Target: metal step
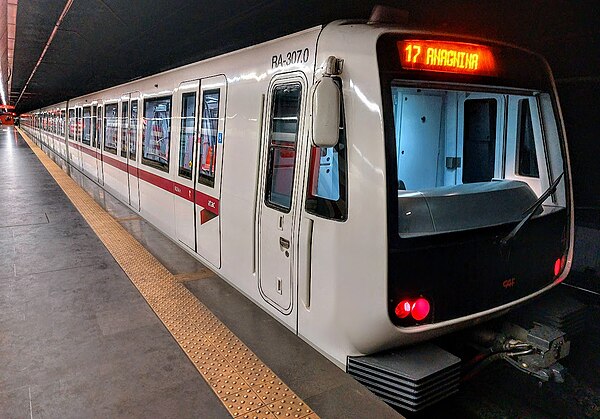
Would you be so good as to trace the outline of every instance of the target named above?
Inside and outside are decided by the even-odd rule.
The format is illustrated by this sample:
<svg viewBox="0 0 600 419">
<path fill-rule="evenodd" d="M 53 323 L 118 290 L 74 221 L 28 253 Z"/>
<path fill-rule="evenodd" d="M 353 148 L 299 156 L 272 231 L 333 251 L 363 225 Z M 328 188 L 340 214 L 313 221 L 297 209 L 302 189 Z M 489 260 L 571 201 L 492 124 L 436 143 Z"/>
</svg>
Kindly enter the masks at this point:
<svg viewBox="0 0 600 419">
<path fill-rule="evenodd" d="M 411 411 L 418 411 L 458 391 L 461 369 L 461 359 L 430 343 L 420 345 L 407 348 L 393 350 L 367 356 L 357 357 L 348 357 L 347 364 L 347 372 L 387 403 Z"/>
</svg>

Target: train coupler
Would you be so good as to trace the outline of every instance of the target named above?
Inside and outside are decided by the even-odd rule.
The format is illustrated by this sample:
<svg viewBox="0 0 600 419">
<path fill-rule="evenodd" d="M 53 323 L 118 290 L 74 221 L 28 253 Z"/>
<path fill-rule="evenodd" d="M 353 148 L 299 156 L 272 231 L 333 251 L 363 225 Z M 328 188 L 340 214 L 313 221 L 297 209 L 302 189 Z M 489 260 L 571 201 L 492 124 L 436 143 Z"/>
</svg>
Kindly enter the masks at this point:
<svg viewBox="0 0 600 419">
<path fill-rule="evenodd" d="M 505 338 L 503 345 L 506 349 L 516 348 L 520 350 L 508 350 L 504 352 L 502 358 L 520 370 L 535 377 L 544 382 L 551 381 L 560 383 L 564 381 L 565 368 L 557 362 L 566 357 L 570 350 L 570 342 L 565 338 L 565 333 L 560 330 L 550 326 L 534 322 L 532 327 L 527 329 L 515 324 L 505 324 L 501 333 Z"/>
</svg>

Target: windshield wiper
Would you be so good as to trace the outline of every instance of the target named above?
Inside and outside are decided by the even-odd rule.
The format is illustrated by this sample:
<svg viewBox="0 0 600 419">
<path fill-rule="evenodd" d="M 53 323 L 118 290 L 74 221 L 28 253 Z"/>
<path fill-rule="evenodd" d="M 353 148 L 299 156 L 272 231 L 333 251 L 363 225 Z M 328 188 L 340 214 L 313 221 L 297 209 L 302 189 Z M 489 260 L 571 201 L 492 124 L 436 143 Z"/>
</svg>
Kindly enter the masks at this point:
<svg viewBox="0 0 600 419">
<path fill-rule="evenodd" d="M 551 194 L 555 193 L 558 185 L 564 174 L 564 172 L 559 175 L 544 193 L 525 211 L 525 215 L 521 221 L 513 228 L 513 230 L 502 239 L 500 241 L 501 246 L 506 246 L 509 242 L 513 240 L 514 238 L 522 228 L 532 217 L 537 211 L 542 204 Z"/>
</svg>

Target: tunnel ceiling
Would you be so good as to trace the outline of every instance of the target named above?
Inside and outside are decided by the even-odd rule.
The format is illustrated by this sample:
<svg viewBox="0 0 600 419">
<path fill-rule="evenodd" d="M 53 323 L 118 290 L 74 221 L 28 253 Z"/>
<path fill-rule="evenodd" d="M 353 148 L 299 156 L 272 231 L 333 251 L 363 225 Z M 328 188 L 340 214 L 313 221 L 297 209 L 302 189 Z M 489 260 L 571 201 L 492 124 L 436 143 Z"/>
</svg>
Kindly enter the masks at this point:
<svg viewBox="0 0 600 419">
<path fill-rule="evenodd" d="M 193 0 L 184 1 L 162 0 L 74 0 L 45 55 L 23 94 L 21 94 L 67 2 L 60 0 L 19 0 L 11 98 L 18 112 L 23 112 L 202 59 L 244 47 L 337 19 L 367 19 L 374 4 L 393 6 L 409 11 L 410 22 L 447 31 L 491 37 L 520 44 L 542 53 L 547 57 L 559 80 L 590 78 L 597 83 L 600 66 L 600 29 L 596 17 L 596 1 L 545 1 L 513 2 L 477 1 L 344 1 L 288 0 L 254 1 L 226 0 L 217 1 Z"/>
</svg>

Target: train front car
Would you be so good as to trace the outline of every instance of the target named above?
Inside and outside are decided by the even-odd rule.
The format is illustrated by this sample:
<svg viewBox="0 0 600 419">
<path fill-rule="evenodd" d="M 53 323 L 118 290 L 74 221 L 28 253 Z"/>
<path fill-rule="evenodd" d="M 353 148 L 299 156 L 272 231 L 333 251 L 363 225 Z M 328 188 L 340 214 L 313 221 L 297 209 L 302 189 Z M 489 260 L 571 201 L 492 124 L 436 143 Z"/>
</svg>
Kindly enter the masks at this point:
<svg viewBox="0 0 600 419">
<path fill-rule="evenodd" d="M 520 301 L 550 287 L 566 275 L 565 268 L 571 239 L 570 196 L 565 186 L 569 178 L 564 152 L 566 148 L 552 79 L 544 59 L 514 47 L 479 42 L 465 42 L 444 36 L 423 36 L 386 34 L 379 39 L 377 47 L 381 81 L 385 127 L 388 216 L 388 313 L 392 322 L 401 329 L 424 325 L 436 327 L 455 322 L 465 322 Z"/>
<path fill-rule="evenodd" d="M 338 334 L 344 334 L 345 342 L 326 349 L 338 359 L 341 351 L 357 356 L 418 343 L 496 316 L 558 284 L 568 273 L 572 255 L 573 221 L 569 166 L 563 124 L 553 79 L 546 61 L 536 54 L 506 44 L 417 31 L 403 31 L 375 25 L 342 24 L 325 28 L 320 38 L 318 63 L 330 56 L 345 59 L 341 78 L 348 160 L 348 220 L 335 232 L 340 247 L 330 251 L 325 262 L 315 242 L 320 227 L 315 220 L 313 235 L 313 287 L 318 279 L 317 259 L 324 265 L 337 258 L 337 292 L 333 305 L 337 307 Z M 329 337 L 321 336 L 318 340 L 326 343 Z"/>
</svg>

